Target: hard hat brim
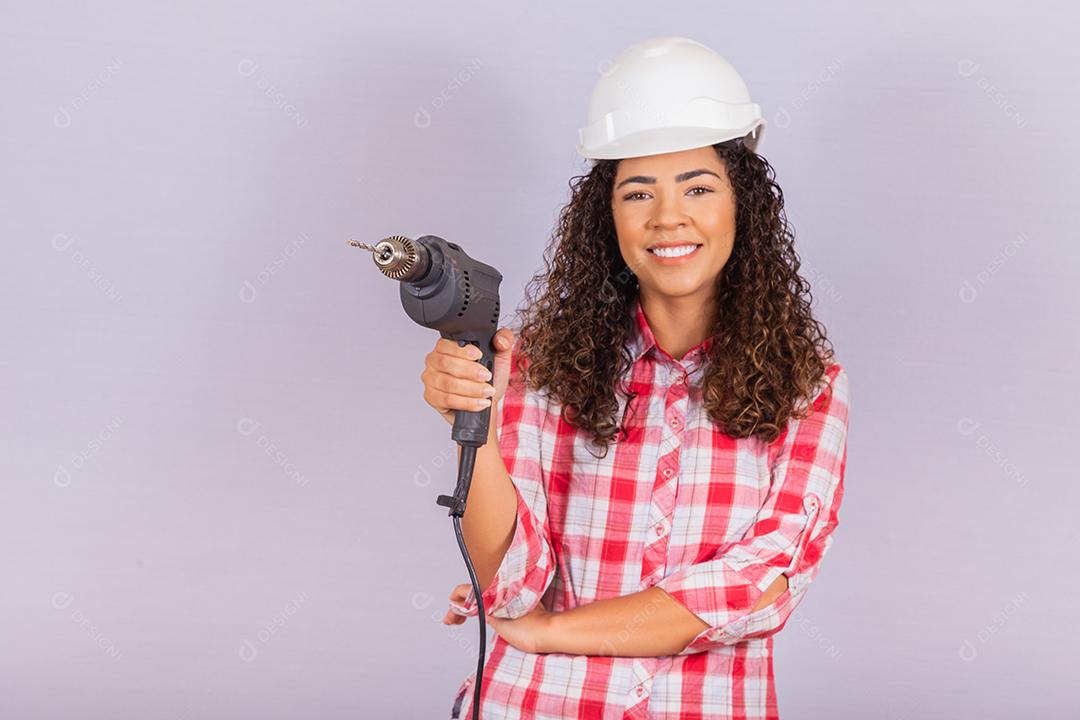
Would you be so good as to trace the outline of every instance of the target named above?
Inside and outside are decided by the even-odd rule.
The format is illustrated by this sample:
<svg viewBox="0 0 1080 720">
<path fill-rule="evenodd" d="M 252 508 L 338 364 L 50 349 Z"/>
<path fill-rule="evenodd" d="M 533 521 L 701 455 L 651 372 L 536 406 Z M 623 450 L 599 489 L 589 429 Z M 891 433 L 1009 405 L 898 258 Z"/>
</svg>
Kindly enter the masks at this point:
<svg viewBox="0 0 1080 720">
<path fill-rule="evenodd" d="M 714 128 L 688 127 L 670 127 L 651 129 L 632 134 L 618 140 L 609 142 L 600 147 L 588 148 L 579 143 L 576 149 L 581 156 L 590 159 L 622 159 L 689 150 L 739 138 L 745 138 L 746 145 L 752 151 L 756 151 L 759 146 L 765 123 L 763 119 L 747 128 L 721 130 Z"/>
</svg>

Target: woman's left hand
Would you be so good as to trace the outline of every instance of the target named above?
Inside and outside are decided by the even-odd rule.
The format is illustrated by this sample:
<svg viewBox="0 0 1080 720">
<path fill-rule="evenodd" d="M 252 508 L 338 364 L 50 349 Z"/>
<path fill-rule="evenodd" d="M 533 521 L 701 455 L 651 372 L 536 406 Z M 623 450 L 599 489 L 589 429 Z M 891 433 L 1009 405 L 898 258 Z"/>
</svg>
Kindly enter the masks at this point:
<svg viewBox="0 0 1080 720">
<path fill-rule="evenodd" d="M 521 618 L 505 619 L 487 615 L 486 620 L 505 641 L 520 651 L 530 653 L 542 653 L 551 652 L 550 643 L 552 632 L 552 620 L 556 614 L 539 605 Z M 466 583 L 456 586 L 449 597 L 456 602 L 463 603 L 472 586 Z M 459 624 L 467 619 L 449 610 L 443 624 Z"/>
</svg>

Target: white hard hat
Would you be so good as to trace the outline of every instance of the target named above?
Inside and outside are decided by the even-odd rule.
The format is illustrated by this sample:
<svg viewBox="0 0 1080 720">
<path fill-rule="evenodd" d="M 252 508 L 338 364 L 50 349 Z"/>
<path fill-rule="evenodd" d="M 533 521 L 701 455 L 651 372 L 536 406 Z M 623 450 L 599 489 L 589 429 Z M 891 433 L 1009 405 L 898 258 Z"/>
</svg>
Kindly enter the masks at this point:
<svg viewBox="0 0 1080 720">
<path fill-rule="evenodd" d="M 735 69 L 720 55 L 701 43 L 687 38 L 663 36 L 645 40 L 626 49 L 612 62 L 600 63 L 601 76 L 595 85 L 590 99 L 586 126 L 579 129 L 578 153 L 587 159 L 619 159 L 686 150 L 742 137 L 747 147 L 756 153 L 766 124 L 759 105 L 751 101 L 746 85 Z"/>
</svg>

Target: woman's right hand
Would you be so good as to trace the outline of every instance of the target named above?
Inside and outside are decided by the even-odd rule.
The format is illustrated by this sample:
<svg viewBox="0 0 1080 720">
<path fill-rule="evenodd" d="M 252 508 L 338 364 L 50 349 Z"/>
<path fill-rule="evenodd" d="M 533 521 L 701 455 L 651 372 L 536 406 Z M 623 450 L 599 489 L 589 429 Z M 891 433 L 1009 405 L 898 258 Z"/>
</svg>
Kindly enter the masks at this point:
<svg viewBox="0 0 1080 720">
<path fill-rule="evenodd" d="M 515 337 L 512 330 L 504 327 L 498 330 L 492 340 L 495 351 L 493 366 L 493 377 L 489 377 L 487 370 L 479 361 L 480 349 L 470 343 L 462 347 L 455 341 L 439 337 L 434 348 L 425 358 L 425 368 L 420 376 L 425 388 L 424 400 L 436 410 L 449 424 L 454 425 L 456 410 L 479 411 L 489 406 L 494 407 L 504 394 L 508 383 L 510 367 L 510 353 Z"/>
</svg>

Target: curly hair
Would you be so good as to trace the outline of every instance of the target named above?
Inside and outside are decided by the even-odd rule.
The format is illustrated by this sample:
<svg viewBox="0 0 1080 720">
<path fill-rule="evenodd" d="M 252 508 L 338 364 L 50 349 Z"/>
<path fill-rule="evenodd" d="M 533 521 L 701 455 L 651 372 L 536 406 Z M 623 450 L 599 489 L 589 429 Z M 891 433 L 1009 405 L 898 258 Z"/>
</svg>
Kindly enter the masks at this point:
<svg viewBox="0 0 1080 720">
<path fill-rule="evenodd" d="M 727 172 L 736 200 L 736 231 L 732 253 L 716 280 L 716 312 L 704 365 L 703 401 L 711 419 L 721 431 L 733 437 L 756 436 L 769 444 L 778 437 L 791 417 L 801 416 L 798 405 L 811 403 L 834 353 L 822 324 L 812 318 L 810 284 L 799 275 L 800 261 L 794 249 L 794 233 L 785 216 L 783 194 L 771 165 L 737 139 L 713 145 Z M 615 421 L 619 408 L 616 391 L 634 397 L 622 384 L 633 362 L 627 344 L 634 330 L 638 283 L 621 255 L 612 213 L 613 184 L 620 160 L 594 160 L 588 174 L 575 176 L 569 182 L 571 192 L 544 253 L 545 269 L 533 275 L 517 310 L 519 344 L 514 353 L 516 370 L 531 389 L 547 388 L 550 397 L 563 405 L 563 417 L 572 425 L 591 433 L 593 442 L 605 448 L 624 427 Z"/>
</svg>

